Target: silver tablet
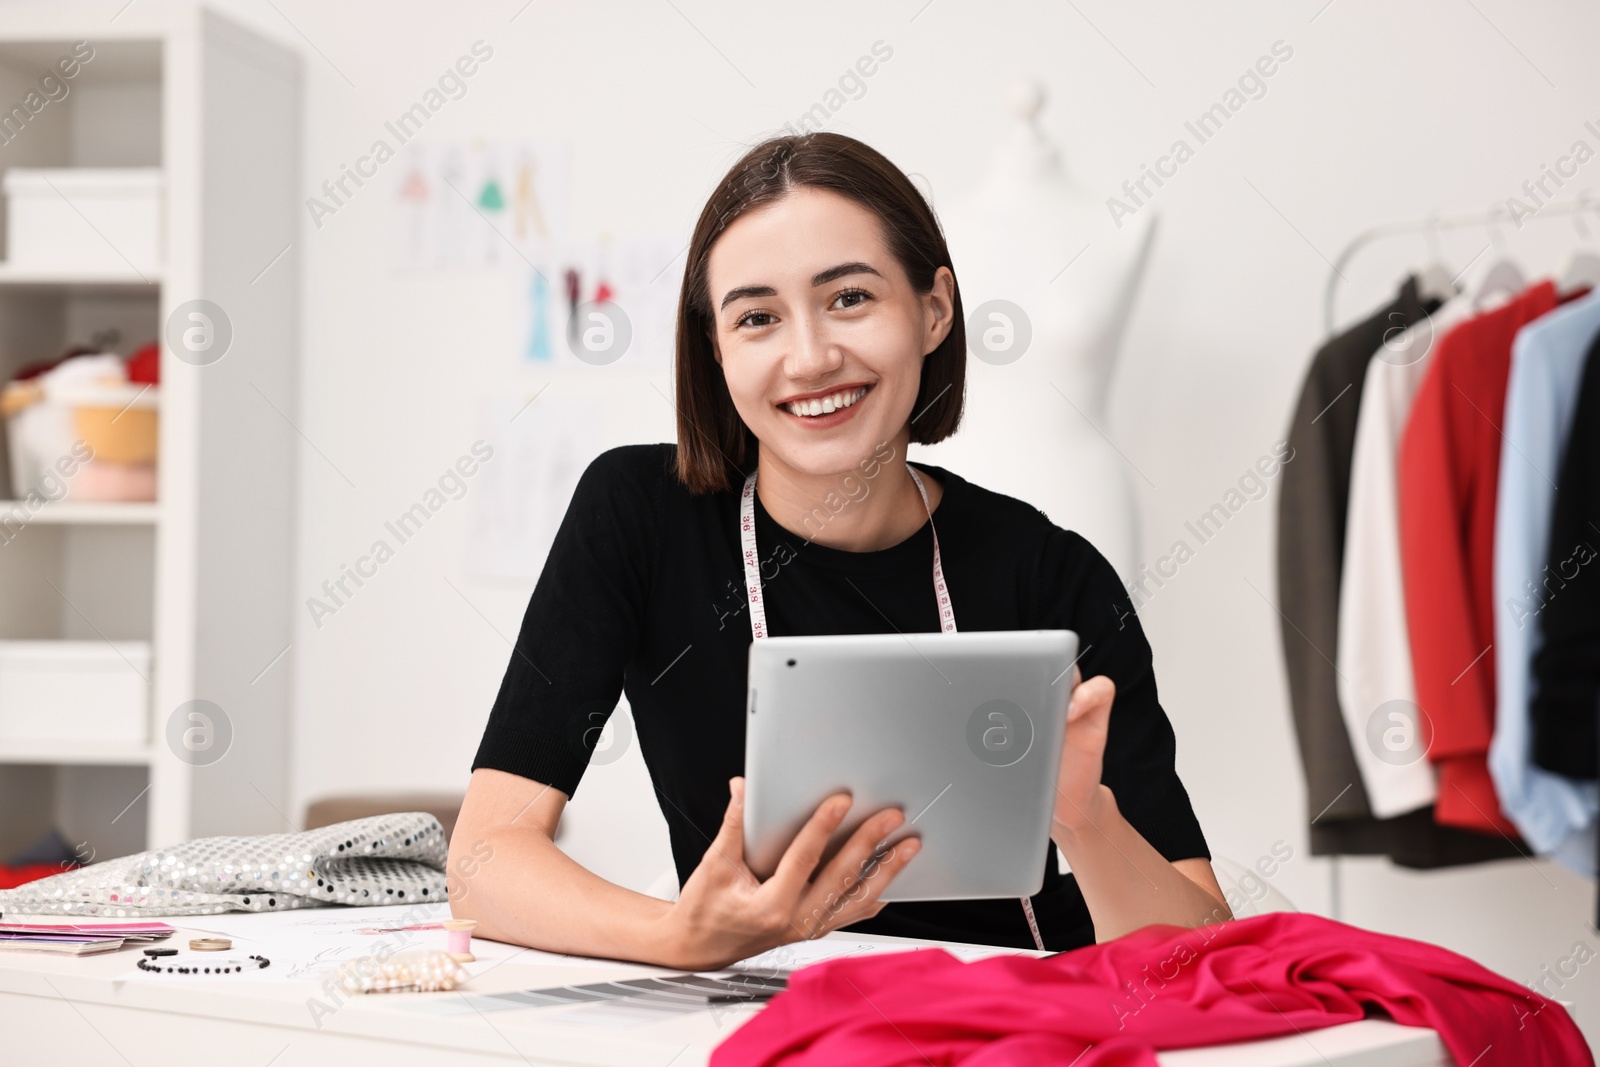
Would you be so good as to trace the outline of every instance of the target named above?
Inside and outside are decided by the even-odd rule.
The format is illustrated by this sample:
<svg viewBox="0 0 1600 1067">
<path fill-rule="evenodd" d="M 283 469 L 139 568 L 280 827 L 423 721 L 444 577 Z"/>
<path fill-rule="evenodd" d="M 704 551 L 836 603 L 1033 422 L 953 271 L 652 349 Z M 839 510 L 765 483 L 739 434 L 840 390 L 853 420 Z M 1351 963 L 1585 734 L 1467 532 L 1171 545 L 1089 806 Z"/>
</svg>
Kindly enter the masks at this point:
<svg viewBox="0 0 1600 1067">
<path fill-rule="evenodd" d="M 1056 782 L 1079 638 L 1069 630 L 780 637 L 754 641 L 750 647 L 746 723 L 745 861 L 759 878 L 769 877 L 802 825 L 829 794 L 851 792 L 853 807 L 827 847 L 829 858 L 865 818 L 887 806 L 900 806 L 908 821 L 888 839 L 892 842 L 914 834 L 922 839 L 922 850 L 879 898 L 890 902 L 1031 896 L 1042 888 Z"/>
</svg>

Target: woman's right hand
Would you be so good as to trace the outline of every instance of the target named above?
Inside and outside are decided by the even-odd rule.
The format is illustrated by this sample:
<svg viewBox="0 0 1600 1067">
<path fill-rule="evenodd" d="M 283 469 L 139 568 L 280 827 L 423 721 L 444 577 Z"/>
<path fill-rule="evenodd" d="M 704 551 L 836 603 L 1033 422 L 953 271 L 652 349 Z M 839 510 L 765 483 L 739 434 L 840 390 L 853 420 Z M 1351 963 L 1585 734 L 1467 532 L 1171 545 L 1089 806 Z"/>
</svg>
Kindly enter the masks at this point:
<svg viewBox="0 0 1600 1067">
<path fill-rule="evenodd" d="M 850 809 L 851 799 L 846 793 L 835 794 L 820 805 L 785 852 L 773 876 L 762 883 L 745 864 L 743 849 L 743 777 L 730 779 L 730 800 L 722 826 L 667 916 L 666 953 L 668 965 L 690 970 L 712 970 L 790 942 L 820 937 L 830 931 L 876 915 L 884 905 L 877 898 L 920 848 L 920 841 L 909 837 L 886 851 L 878 851 L 884 839 L 905 822 L 903 812 L 889 807 L 866 819 L 826 865 L 817 870 L 826 844 Z"/>
</svg>

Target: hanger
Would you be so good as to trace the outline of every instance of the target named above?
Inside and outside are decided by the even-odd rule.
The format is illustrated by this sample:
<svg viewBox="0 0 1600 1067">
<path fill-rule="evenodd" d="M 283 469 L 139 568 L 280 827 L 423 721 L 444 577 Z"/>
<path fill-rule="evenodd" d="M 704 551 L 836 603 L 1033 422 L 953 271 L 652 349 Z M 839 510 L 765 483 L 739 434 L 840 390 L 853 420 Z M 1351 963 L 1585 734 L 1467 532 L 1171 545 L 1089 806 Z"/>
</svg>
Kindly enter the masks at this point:
<svg viewBox="0 0 1600 1067">
<path fill-rule="evenodd" d="M 1590 248 L 1580 246 L 1574 248 L 1559 281 L 1558 291 L 1564 294 L 1587 288 L 1600 287 L 1600 255 Z M 1592 244 L 1592 238 L 1587 224 L 1582 217 L 1593 191 L 1586 190 L 1578 196 L 1579 210 L 1573 213 L 1574 226 L 1583 244 Z"/>
<path fill-rule="evenodd" d="M 1447 302 L 1459 294 L 1461 290 L 1456 281 L 1455 275 L 1448 266 L 1442 254 L 1439 236 L 1440 225 L 1438 215 L 1434 214 L 1429 216 L 1425 234 L 1431 258 L 1427 264 L 1415 271 L 1419 295 L 1425 301 L 1435 298 L 1442 303 Z"/>
<path fill-rule="evenodd" d="M 1485 222 L 1491 245 L 1502 249 L 1500 258 L 1492 263 L 1481 276 L 1472 296 L 1472 305 L 1475 310 L 1481 308 L 1490 298 L 1501 294 L 1512 296 L 1524 289 L 1527 283 L 1522 271 L 1503 250 L 1505 246 L 1495 222 L 1496 215 L 1506 210 L 1502 205 L 1492 204 Z"/>
</svg>

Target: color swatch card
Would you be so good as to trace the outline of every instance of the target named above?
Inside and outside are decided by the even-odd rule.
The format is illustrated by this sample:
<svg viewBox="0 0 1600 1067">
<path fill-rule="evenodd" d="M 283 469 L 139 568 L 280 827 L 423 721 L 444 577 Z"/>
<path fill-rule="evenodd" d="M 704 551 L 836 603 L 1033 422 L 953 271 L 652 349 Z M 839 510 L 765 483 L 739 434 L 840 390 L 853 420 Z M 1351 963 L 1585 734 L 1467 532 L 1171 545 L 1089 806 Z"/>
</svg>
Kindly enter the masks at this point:
<svg viewBox="0 0 1600 1067">
<path fill-rule="evenodd" d="M 47 952 L 72 955 L 83 955 L 117 950 L 130 943 L 147 943 L 169 938 L 175 929 L 166 923 L 125 923 L 121 924 L 0 924 L 0 950 Z"/>
</svg>

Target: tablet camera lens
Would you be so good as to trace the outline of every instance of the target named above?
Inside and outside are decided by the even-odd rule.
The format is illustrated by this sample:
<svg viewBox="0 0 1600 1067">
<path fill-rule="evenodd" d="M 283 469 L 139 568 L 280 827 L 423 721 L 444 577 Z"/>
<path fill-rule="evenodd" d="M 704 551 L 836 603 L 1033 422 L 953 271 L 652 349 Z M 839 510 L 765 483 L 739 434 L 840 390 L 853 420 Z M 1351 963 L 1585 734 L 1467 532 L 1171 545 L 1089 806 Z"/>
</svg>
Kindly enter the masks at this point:
<svg viewBox="0 0 1600 1067">
<path fill-rule="evenodd" d="M 787 659 L 787 667 L 792 667 L 796 666 L 797 661 L 794 659 Z"/>
</svg>

